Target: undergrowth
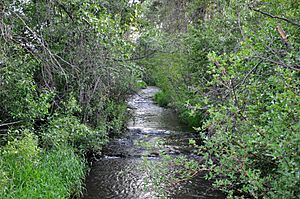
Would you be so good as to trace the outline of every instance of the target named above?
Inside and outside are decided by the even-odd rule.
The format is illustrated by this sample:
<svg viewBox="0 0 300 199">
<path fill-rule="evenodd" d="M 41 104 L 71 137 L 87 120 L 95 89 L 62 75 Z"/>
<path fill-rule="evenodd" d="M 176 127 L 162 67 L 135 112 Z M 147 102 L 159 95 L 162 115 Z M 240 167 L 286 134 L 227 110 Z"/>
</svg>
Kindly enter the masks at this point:
<svg viewBox="0 0 300 199">
<path fill-rule="evenodd" d="M 24 137 L 10 141 L 6 146 L 1 149 L 0 168 L 0 197 L 5 198 L 70 198 L 70 196 L 80 195 L 82 188 L 82 181 L 86 170 L 86 166 L 84 158 L 74 153 L 73 149 L 67 146 L 47 151 L 39 147 L 38 144 L 37 137 L 28 130 L 24 130 Z"/>
</svg>

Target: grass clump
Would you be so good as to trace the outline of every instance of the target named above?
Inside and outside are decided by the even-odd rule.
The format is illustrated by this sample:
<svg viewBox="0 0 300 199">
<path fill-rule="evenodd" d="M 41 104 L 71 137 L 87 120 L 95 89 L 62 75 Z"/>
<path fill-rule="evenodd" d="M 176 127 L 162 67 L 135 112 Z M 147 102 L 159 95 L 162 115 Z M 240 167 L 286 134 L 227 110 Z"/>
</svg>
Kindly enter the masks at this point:
<svg viewBox="0 0 300 199">
<path fill-rule="evenodd" d="M 27 130 L 25 130 L 24 136 L 18 139 L 14 139 L 1 149 L 0 168 L 0 198 L 69 198 L 71 194 L 77 195 L 81 193 L 81 185 L 86 169 L 85 162 L 83 158 L 75 154 L 72 148 L 68 147 L 63 147 L 56 149 L 46 151 L 38 147 L 38 142 L 36 136 Z"/>
<path fill-rule="evenodd" d="M 158 103 L 159 106 L 163 107 L 167 107 L 170 102 L 170 98 L 167 94 L 166 92 L 161 91 L 157 92 L 154 96 L 154 100 L 157 104 Z"/>
<path fill-rule="evenodd" d="M 142 89 L 144 89 L 148 86 L 146 82 L 142 80 L 138 80 L 136 83 L 136 87 Z"/>
</svg>

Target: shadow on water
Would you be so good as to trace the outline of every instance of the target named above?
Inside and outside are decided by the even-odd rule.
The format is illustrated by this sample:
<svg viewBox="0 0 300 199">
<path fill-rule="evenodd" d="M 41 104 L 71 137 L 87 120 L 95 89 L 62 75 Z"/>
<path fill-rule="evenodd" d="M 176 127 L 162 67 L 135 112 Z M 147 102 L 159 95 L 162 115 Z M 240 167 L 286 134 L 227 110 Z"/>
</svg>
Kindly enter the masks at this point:
<svg viewBox="0 0 300 199">
<path fill-rule="evenodd" d="M 191 155 L 193 149 L 188 144 L 188 140 L 192 136 L 187 127 L 180 123 L 178 118 L 173 110 L 160 107 L 155 104 L 152 99 L 154 94 L 160 90 L 155 87 L 148 87 L 132 97 L 128 100 L 128 105 L 133 113 L 133 117 L 128 126 L 128 131 L 120 138 L 113 139 L 103 150 L 103 156 L 99 160 L 94 162 L 90 172 L 86 179 L 86 191 L 83 198 L 88 199 L 149 199 L 160 198 L 160 195 L 153 189 L 145 189 L 145 182 L 149 177 L 147 173 L 141 169 L 144 163 L 142 157 L 148 156 L 152 162 L 160 162 L 160 154 L 157 152 L 152 152 L 151 158 L 149 149 L 139 143 L 145 143 L 149 146 L 154 145 L 158 142 L 164 142 L 164 151 L 168 154 L 175 156 L 180 155 Z M 181 199 L 212 198 L 220 199 L 225 197 L 222 193 L 213 189 L 210 183 L 204 180 L 204 174 L 200 174 L 195 176 L 191 179 L 178 184 L 175 186 L 168 188 L 168 198 Z"/>
</svg>

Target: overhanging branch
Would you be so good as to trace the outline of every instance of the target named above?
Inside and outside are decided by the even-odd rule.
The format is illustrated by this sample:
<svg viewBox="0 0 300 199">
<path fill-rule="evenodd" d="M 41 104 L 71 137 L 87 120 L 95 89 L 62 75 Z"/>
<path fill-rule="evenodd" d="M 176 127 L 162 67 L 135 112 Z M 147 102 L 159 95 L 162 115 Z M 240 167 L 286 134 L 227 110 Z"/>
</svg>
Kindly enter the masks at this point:
<svg viewBox="0 0 300 199">
<path fill-rule="evenodd" d="M 263 11 L 260 10 L 252 7 L 249 7 L 250 9 L 256 12 L 258 12 L 262 14 L 275 19 L 279 19 L 287 22 L 288 23 L 289 23 L 296 26 L 300 28 L 300 24 L 293 21 L 289 19 L 282 17 L 273 15 L 267 12 Z"/>
</svg>

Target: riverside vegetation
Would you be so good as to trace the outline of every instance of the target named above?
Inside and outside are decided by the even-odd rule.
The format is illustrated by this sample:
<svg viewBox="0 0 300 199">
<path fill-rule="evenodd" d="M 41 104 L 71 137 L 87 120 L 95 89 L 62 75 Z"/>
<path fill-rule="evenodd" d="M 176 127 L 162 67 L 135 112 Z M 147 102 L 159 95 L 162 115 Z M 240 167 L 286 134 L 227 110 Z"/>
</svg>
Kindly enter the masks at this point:
<svg viewBox="0 0 300 199">
<path fill-rule="evenodd" d="M 188 1 L 176 0 L 159 0 L 155 1 L 144 1 L 149 4 L 144 8 L 147 22 L 154 27 L 141 36 L 141 48 L 151 53 L 151 57 L 140 62 L 145 68 L 145 80 L 154 83 L 162 89 L 161 93 L 157 94 L 156 99 L 160 105 L 168 105 L 177 109 L 182 118 L 198 132 L 203 141 L 202 145 L 198 146 L 191 140 L 205 160 L 205 165 L 210 171 L 206 178 L 213 180 L 215 186 L 227 193 L 227 198 L 300 198 L 300 190 L 300 78 L 300 2 L 293 0 L 192 0 Z"/>
<path fill-rule="evenodd" d="M 209 171 L 206 178 L 211 179 L 215 187 L 225 192 L 228 198 L 300 198 L 300 192 L 300 2 L 296 0 L 146 0 L 130 3 L 126 0 L 60 0 L 48 1 L 2 0 L 0 4 L 0 154 L 0 198 L 67 198 L 80 196 L 82 189 L 82 182 L 87 170 L 86 156 L 99 152 L 109 137 L 122 132 L 128 116 L 125 101 L 128 95 L 139 87 L 145 87 L 145 83 L 157 85 L 162 90 L 154 97 L 160 105 L 173 107 L 184 121 L 197 131 L 202 141 L 200 146 L 194 140 L 189 141 L 204 159 L 204 167 Z"/>
<path fill-rule="evenodd" d="M 136 22 L 136 4 L 128 4 L 127 0 L 106 1 L 78 0 L 28 1 L 19 0 L 15 1 L 5 0 L 0 2 L 0 28 L 1 32 L 0 43 L 0 147 L 0 198 L 67 198 L 79 196 L 82 191 L 82 183 L 87 170 L 86 157 L 93 153 L 99 152 L 110 136 L 121 132 L 127 119 L 126 105 L 124 101 L 127 95 L 134 90 L 140 71 L 134 63 L 126 60 L 131 57 L 134 47 L 128 33 L 130 27 L 134 27 Z"/>
</svg>

